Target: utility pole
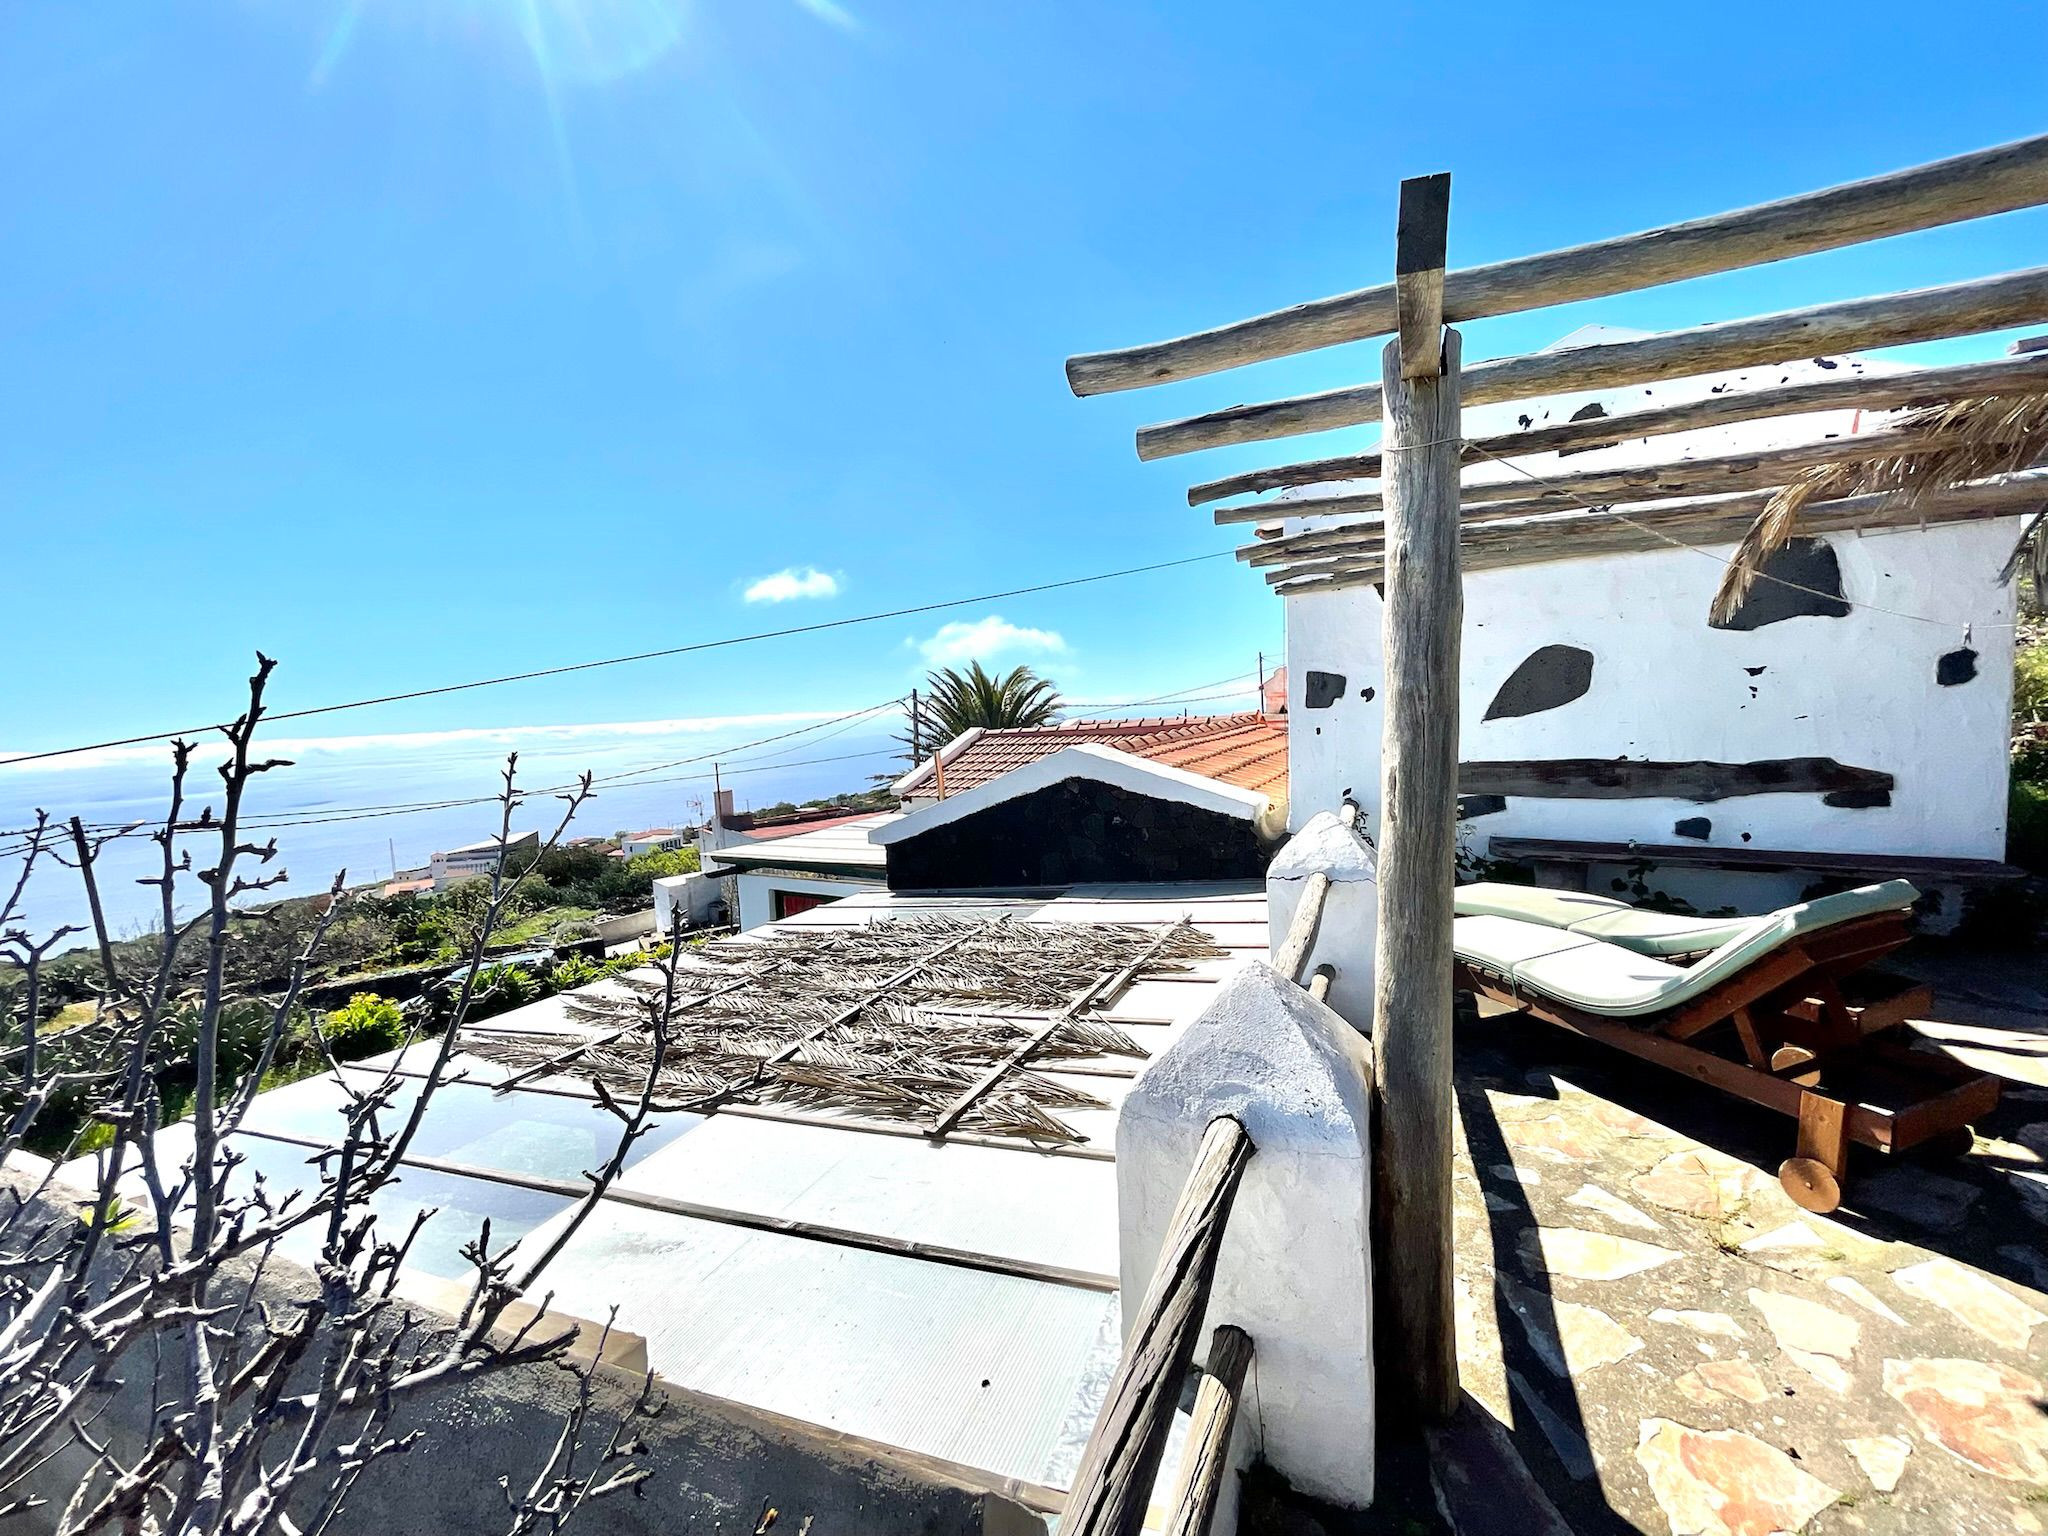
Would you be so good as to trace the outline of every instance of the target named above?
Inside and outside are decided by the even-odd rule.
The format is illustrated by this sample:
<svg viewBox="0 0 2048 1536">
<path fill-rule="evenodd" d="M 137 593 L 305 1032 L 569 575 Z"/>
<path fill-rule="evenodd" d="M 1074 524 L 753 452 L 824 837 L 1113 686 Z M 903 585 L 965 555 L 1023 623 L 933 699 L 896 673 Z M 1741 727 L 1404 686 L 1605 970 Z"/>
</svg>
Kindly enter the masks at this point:
<svg viewBox="0 0 2048 1536">
<path fill-rule="evenodd" d="M 920 694 L 918 689 L 913 688 L 910 698 L 910 743 L 913 768 L 922 762 L 920 728 Z"/>
<path fill-rule="evenodd" d="M 1265 714 L 1265 707 L 1263 650 L 1257 653 L 1256 674 L 1257 678 L 1256 707 L 1261 716 Z"/>
</svg>

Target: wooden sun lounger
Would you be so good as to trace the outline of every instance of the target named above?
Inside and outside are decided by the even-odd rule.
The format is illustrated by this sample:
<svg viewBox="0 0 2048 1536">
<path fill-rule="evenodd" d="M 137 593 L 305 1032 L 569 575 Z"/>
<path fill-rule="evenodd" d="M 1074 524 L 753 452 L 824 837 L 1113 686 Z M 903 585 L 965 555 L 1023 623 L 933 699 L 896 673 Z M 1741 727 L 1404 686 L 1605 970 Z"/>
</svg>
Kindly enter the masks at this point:
<svg viewBox="0 0 2048 1536">
<path fill-rule="evenodd" d="M 1779 1167 L 1780 1183 L 1806 1209 L 1823 1214 L 1839 1206 L 1852 1141 L 1892 1154 L 1923 1145 L 1959 1154 L 1970 1147 L 1970 1123 L 1992 1112 L 1998 1101 L 1999 1081 L 1940 1054 L 1915 1050 L 1902 1040 L 1884 1036 L 1932 1002 L 1928 988 L 1860 971 L 1908 941 L 1907 914 L 1902 911 L 1865 916 L 1802 936 L 1670 1012 L 1634 1021 L 1609 1018 L 1548 997 L 1461 960 L 1456 967 L 1456 987 L 1542 1019 L 1796 1119 L 1796 1153 Z"/>
</svg>

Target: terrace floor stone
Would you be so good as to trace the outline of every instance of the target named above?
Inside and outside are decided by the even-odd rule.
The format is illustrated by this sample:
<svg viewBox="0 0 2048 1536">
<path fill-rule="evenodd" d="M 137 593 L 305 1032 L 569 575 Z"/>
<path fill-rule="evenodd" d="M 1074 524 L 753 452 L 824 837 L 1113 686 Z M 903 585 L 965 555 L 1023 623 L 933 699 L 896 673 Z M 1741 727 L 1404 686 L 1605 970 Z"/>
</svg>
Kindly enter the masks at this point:
<svg viewBox="0 0 2048 1536">
<path fill-rule="evenodd" d="M 2023 1081 L 1984 1125 L 1967 1155 L 1941 1163 L 1854 1152 L 1841 1210 L 1821 1218 L 1794 1206 L 1775 1178 L 1793 1143 L 1793 1123 L 1532 1021 L 1484 1018 L 1459 1024 L 1455 1071 L 1461 1127 L 1456 1209 L 1460 1360 L 1465 1389 L 1501 1419 L 1538 1480 L 1575 1530 L 1653 1536 L 1919 1536 L 2040 1536 L 2048 1526 L 2048 1384 L 2048 1165 L 2048 1091 Z M 2011 1060 L 2048 1079 L 2048 997 L 2034 1011 L 1955 1034 L 1979 1067 Z"/>
</svg>

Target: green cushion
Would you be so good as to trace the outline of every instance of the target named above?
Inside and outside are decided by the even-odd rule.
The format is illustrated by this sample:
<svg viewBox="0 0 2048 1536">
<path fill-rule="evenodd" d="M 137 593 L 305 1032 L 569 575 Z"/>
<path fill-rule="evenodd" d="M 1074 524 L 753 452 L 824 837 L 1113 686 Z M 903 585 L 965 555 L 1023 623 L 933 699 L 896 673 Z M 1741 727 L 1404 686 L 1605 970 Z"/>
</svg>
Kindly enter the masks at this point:
<svg viewBox="0 0 2048 1536">
<path fill-rule="evenodd" d="M 1511 981 L 1516 986 L 1608 1017 L 1635 1018 L 1662 1013 L 1684 1004 L 1752 966 L 1801 935 L 1868 915 L 1909 909 L 1919 894 L 1907 881 L 1892 881 L 1802 903 L 1739 922 L 1739 929 L 1693 966 L 1681 967 L 1584 933 L 1494 914 L 1477 914 L 1454 919 L 1454 947 L 1459 958 Z"/>
<path fill-rule="evenodd" d="M 1598 895 L 1494 883 L 1477 883 L 1456 889 L 1455 915 L 1495 915 L 1544 924 L 1580 934 L 1601 938 L 1637 953 L 1664 958 L 1709 952 L 1745 932 L 1751 918 L 1696 918 L 1644 910 Z"/>
</svg>

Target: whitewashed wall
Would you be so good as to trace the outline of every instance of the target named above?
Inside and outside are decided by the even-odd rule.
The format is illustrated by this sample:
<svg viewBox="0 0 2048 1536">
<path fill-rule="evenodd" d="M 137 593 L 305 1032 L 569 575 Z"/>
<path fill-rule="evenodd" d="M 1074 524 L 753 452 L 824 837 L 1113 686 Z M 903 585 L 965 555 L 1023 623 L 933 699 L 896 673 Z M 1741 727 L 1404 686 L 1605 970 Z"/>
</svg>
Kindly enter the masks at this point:
<svg viewBox="0 0 2048 1536">
<path fill-rule="evenodd" d="M 1744 796 L 1703 804 L 1673 799 L 1610 800 L 1510 797 L 1505 810 L 1470 821 L 1467 842 L 1482 854 L 1491 835 L 1684 844 L 1673 828 L 1680 819 L 1708 817 L 1706 845 L 2003 859 L 2015 592 L 1994 580 L 2018 537 L 2018 517 L 1929 528 L 1832 535 L 1848 616 L 1790 618 L 1750 631 L 1710 630 L 1705 616 L 1734 544 L 1479 571 L 1466 576 L 1460 708 L 1461 756 L 1465 761 L 1584 757 L 1736 762 L 1816 755 L 1893 774 L 1889 807 L 1831 808 L 1815 793 Z M 1370 589 L 1287 599 L 1291 830 L 1352 792 L 1377 828 L 1381 721 L 1381 600 Z M 1638 387 L 1473 408 L 1463 423 L 1471 436 L 1560 423 L 1596 406 L 1610 416 L 1719 393 L 1853 374 L 1911 371 L 1882 360 L 1847 355 Z M 1838 410 L 1619 443 L 1569 456 L 1529 455 L 1515 461 L 1534 475 L 1662 462 L 1882 429 L 1885 417 Z M 1533 651 L 1550 644 L 1582 647 L 1595 657 L 1586 695 L 1544 713 L 1483 721 L 1500 686 Z M 1795 897 L 1804 878 L 1658 873 L 1650 884 L 1702 907 L 1760 906 Z M 1344 696 L 1323 710 L 1305 708 L 1311 670 L 1343 674 Z M 1937 659 L 1966 646 L 1977 653 L 1974 680 L 1938 686 Z M 1562 339 L 1557 348 L 1639 334 L 1591 326 Z M 1517 470 L 1492 464 L 1466 478 L 1515 482 Z M 1339 520 L 1292 520 L 1290 530 Z"/>
<path fill-rule="evenodd" d="M 1697 554 L 1678 550 L 1478 572 L 1467 577 L 1460 708 L 1461 757 L 1468 761 L 1576 757 L 1738 761 L 1816 755 L 1894 775 L 1890 807 L 1830 808 L 1817 793 L 1748 795 L 1702 804 L 1676 799 L 1598 800 L 1509 797 L 1506 809 L 1468 823 L 1479 852 L 1490 835 L 1675 843 L 1677 820 L 1708 817 L 1711 846 L 2003 858 L 2014 609 L 2012 587 L 1992 584 L 2018 533 L 2017 518 L 1917 530 L 1832 537 L 1846 600 L 1944 620 L 1934 625 L 1860 605 L 1845 617 L 1794 617 L 1748 632 L 1709 629 L 1705 616 L 1722 568 Z M 1382 602 L 1370 589 L 1288 600 L 1291 820 L 1296 826 L 1351 791 L 1378 826 Z M 1589 692 L 1557 708 L 1516 718 L 1481 719 L 1502 683 L 1531 652 L 1552 643 L 1582 647 L 1594 656 Z M 1722 905 L 1731 884 L 1668 873 L 1651 883 L 1702 905 Z M 1310 670 L 1344 674 L 1345 695 L 1324 710 L 1306 709 L 1303 694 Z M 1977 676 L 1953 687 L 1936 684 L 1937 659 L 1967 643 Z M 1775 883 L 1788 897 L 1802 882 L 1790 876 Z"/>
<path fill-rule="evenodd" d="M 738 893 L 738 926 L 743 932 L 774 921 L 774 897 L 777 892 L 818 895 L 828 900 L 838 900 L 857 892 L 884 889 L 881 880 L 870 881 L 826 876 L 803 876 L 779 872 L 768 873 L 742 872 L 736 878 Z"/>
</svg>

